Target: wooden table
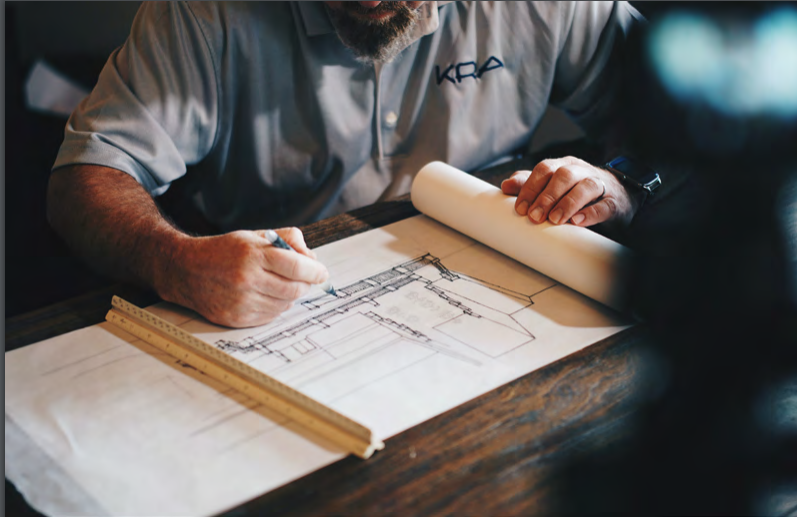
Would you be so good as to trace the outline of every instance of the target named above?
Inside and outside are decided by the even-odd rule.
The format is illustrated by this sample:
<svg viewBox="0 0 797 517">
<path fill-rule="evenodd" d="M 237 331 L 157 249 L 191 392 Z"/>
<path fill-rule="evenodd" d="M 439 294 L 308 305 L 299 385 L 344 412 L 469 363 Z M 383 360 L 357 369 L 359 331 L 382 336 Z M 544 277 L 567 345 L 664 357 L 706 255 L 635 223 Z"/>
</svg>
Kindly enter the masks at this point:
<svg viewBox="0 0 797 517">
<path fill-rule="evenodd" d="M 637 326 L 534 372 L 389 439 L 385 449 L 366 461 L 351 456 L 241 506 L 229 515 L 293 515 L 393 513 L 399 515 L 454 514 L 547 514 L 556 509 L 557 482 L 560 469 L 584 452 L 622 444 L 638 401 L 641 383 L 638 345 L 645 340 L 645 328 Z M 124 285 L 118 285 L 6 320 L 6 351 L 103 321 L 113 293 L 144 307 L 159 300 L 154 294 Z M 315 247 L 417 214 L 407 196 L 396 201 L 384 202 L 302 227 L 308 246 Z M 496 184 L 518 165 L 493 169 L 485 176 Z"/>
</svg>

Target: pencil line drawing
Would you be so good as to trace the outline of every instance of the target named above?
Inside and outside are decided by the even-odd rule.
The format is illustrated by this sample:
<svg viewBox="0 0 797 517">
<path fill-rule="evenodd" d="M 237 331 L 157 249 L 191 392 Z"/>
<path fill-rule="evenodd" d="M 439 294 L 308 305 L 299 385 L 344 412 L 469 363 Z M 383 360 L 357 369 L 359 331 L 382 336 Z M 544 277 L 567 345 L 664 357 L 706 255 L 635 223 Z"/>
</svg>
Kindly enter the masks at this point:
<svg viewBox="0 0 797 517">
<path fill-rule="evenodd" d="M 264 332 L 238 340 L 219 339 L 214 343 L 216 347 L 296 387 L 300 387 L 336 373 L 343 379 L 342 371 L 365 361 L 370 366 L 358 368 L 359 376 L 340 383 L 341 394 L 357 388 L 353 383 L 368 383 L 427 356 L 441 354 L 451 359 L 479 366 L 533 341 L 535 337 L 531 331 L 514 318 L 515 314 L 534 304 L 532 298 L 536 293 L 523 293 L 451 270 L 439 258 L 428 253 L 337 289 L 337 295 L 326 294 L 305 300 L 300 304 L 306 311 L 303 317 L 296 317 Z M 389 365 L 382 357 L 400 358 Z M 402 350 L 391 354 L 390 349 Z"/>
</svg>

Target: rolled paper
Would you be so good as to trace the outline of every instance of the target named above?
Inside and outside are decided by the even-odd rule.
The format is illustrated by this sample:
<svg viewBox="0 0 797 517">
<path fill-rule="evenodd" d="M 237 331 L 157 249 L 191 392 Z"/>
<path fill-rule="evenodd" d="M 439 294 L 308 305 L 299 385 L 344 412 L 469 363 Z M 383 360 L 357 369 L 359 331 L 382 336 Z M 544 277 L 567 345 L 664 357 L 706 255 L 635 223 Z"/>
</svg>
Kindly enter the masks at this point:
<svg viewBox="0 0 797 517">
<path fill-rule="evenodd" d="M 619 311 L 626 310 L 624 278 L 623 273 L 633 255 L 630 249 L 591 230 L 570 224 L 554 225 L 548 222 L 534 224 L 527 217 L 517 214 L 514 208 L 515 197 L 503 194 L 501 190 L 467 173 L 441 162 L 430 162 L 417 173 L 411 188 L 411 197 L 414 207 L 424 214 L 470 237 L 591 298 Z"/>
</svg>

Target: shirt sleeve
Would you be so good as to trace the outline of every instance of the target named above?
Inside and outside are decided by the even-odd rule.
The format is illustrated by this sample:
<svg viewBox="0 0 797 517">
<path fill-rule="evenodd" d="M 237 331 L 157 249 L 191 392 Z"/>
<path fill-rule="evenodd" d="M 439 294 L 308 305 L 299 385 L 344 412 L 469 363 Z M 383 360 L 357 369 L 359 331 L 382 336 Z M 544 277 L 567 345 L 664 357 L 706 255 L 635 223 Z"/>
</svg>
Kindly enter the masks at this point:
<svg viewBox="0 0 797 517">
<path fill-rule="evenodd" d="M 622 45 L 634 26 L 646 22 L 641 14 L 626 2 L 570 2 L 563 12 L 561 45 L 556 65 L 551 104 L 562 109 L 591 136 L 600 137 L 612 119 L 619 89 Z"/>
<path fill-rule="evenodd" d="M 217 132 L 219 92 L 215 57 L 189 4 L 182 2 L 145 2 L 137 14 L 127 41 L 112 53 L 103 69 L 91 94 L 80 103 L 67 122 L 64 140 L 52 169 L 75 164 L 101 165 L 131 174 L 153 197 L 164 193 L 171 182 L 184 175 L 187 166 L 201 161 L 211 150 Z"/>
</svg>

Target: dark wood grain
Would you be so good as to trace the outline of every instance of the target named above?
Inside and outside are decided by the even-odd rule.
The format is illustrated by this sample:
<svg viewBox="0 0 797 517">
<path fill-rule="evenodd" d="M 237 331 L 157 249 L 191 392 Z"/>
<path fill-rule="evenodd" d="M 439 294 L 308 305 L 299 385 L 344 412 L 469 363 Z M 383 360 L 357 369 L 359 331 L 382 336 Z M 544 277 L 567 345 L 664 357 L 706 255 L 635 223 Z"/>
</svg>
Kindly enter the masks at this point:
<svg viewBox="0 0 797 517">
<path fill-rule="evenodd" d="M 573 458 L 593 450 L 619 446 L 630 431 L 640 389 L 639 343 L 645 340 L 645 328 L 634 327 L 534 372 L 389 439 L 385 449 L 366 461 L 349 457 L 235 509 L 229 515 L 397 514 L 402 515 L 452 514 L 511 515 L 548 514 L 557 509 L 558 471 Z M 118 285 L 6 320 L 6 351 L 103 321 L 114 293 L 142 306 L 158 301 L 153 293 L 130 286 Z M 308 246 L 315 247 L 416 215 L 407 195 L 397 200 L 380 203 L 305 226 L 303 230 Z M 510 165 L 488 171 L 481 176 L 495 184 L 519 167 Z"/>
<path fill-rule="evenodd" d="M 357 234 L 395 222 L 419 214 L 409 200 L 409 194 L 395 200 L 379 203 L 326 219 L 322 221 L 301 227 L 306 241 L 309 247 L 314 248 Z"/>
<path fill-rule="evenodd" d="M 639 359 L 633 350 L 644 338 L 644 329 L 632 328 L 486 394 L 387 440 L 385 449 L 366 461 L 349 457 L 255 500 L 236 510 L 233 515 L 397 514 L 404 515 L 515 515 L 548 514 L 556 508 L 558 470 L 570 460 L 593 450 L 618 445 L 630 430 L 639 390 Z"/>
<path fill-rule="evenodd" d="M 159 300 L 155 294 L 149 291 L 125 284 L 116 284 L 109 287 L 87 293 L 81 296 L 8 319 L 5 323 L 5 350 L 9 351 L 17 348 L 102 322 L 111 306 L 112 296 L 117 295 L 140 306 L 151 305 Z"/>
</svg>

